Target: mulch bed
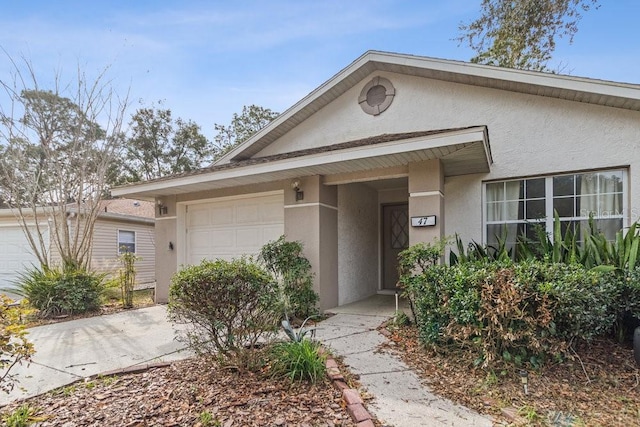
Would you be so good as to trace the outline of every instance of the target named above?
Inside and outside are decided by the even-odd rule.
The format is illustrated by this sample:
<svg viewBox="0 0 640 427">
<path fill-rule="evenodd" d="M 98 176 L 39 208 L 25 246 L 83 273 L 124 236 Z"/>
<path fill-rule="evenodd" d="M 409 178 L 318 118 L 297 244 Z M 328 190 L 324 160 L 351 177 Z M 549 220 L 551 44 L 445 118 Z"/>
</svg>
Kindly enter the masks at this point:
<svg viewBox="0 0 640 427">
<path fill-rule="evenodd" d="M 263 375 L 248 373 L 240 374 L 231 370 L 219 368 L 200 358 L 192 358 L 166 367 L 152 369 L 143 373 L 109 377 L 100 377 L 84 383 L 80 382 L 28 400 L 28 404 L 39 409 L 38 416 L 43 418 L 40 426 L 181 426 L 355 426 L 345 409 L 341 393 L 326 380 L 314 385 L 302 382 L 291 384 L 288 380 L 267 378 Z M 2 409 L 2 413 L 8 413 L 21 405 L 17 402 Z"/>
<path fill-rule="evenodd" d="M 538 372 L 530 370 L 528 374 L 528 394 L 524 393 L 519 370 L 505 367 L 487 371 L 474 366 L 475 355 L 464 351 L 442 348 L 437 351 L 426 349 L 418 343 L 416 328 L 407 326 L 398 328 L 387 327 L 392 344 L 387 347 L 401 356 L 407 364 L 415 370 L 432 390 L 454 401 L 494 417 L 497 423 L 513 425 L 592 426 L 640 426 L 640 371 L 634 362 L 632 349 L 610 340 L 603 339 L 579 346 L 572 360 L 561 363 L 550 363 Z"/>
</svg>

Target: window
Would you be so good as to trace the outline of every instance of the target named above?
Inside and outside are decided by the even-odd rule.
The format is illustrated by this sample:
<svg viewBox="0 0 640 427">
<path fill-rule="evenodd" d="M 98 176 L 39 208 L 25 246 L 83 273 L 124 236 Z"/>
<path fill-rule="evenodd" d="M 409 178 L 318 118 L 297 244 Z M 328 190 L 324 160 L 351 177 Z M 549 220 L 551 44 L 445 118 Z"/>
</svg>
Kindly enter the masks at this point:
<svg viewBox="0 0 640 427">
<path fill-rule="evenodd" d="M 134 254 L 136 250 L 135 235 L 135 231 L 118 230 L 118 255 L 129 252 Z"/>
<path fill-rule="evenodd" d="M 610 239 L 614 239 L 616 232 L 623 228 L 626 209 L 626 172 L 622 170 L 611 170 L 607 171 L 580 173 L 487 183 L 485 187 L 485 242 L 490 245 L 496 244 L 498 239 L 506 236 L 508 247 L 513 248 L 519 235 L 525 235 L 530 238 L 535 238 L 535 227 L 543 227 L 549 235 L 553 234 L 554 209 L 558 214 L 563 235 L 569 227 L 575 229 L 578 224 L 581 235 L 588 229 L 588 222 L 590 214 L 595 218 L 596 227 Z"/>
</svg>

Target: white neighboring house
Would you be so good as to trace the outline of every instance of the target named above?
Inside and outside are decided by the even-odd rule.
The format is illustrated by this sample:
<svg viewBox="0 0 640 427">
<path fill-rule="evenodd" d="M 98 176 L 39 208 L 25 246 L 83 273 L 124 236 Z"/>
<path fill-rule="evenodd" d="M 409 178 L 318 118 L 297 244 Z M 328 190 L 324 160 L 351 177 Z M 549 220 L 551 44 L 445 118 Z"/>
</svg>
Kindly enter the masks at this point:
<svg viewBox="0 0 640 427">
<path fill-rule="evenodd" d="M 129 199 L 115 199 L 102 201 L 101 211 L 94 227 L 91 267 L 98 271 L 115 272 L 119 267 L 118 257 L 124 245 L 142 259 L 136 262 L 138 285 L 154 286 L 155 280 L 154 203 Z M 33 266 L 39 267 L 38 261 L 31 249 L 14 211 L 10 209 L 0 209 L 0 280 L 0 290 L 15 287 L 15 282 L 21 273 Z M 51 248 L 48 230 L 43 236 Z"/>
</svg>

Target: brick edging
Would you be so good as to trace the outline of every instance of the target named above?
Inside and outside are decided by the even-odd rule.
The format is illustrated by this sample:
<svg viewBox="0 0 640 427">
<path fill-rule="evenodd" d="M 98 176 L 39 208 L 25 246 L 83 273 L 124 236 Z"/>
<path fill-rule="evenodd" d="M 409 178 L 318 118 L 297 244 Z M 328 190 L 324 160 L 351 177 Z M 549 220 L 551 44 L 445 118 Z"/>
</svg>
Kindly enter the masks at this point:
<svg viewBox="0 0 640 427">
<path fill-rule="evenodd" d="M 341 372 L 339 366 L 333 357 L 323 348 L 320 349 L 327 355 L 325 364 L 327 375 L 336 389 L 341 391 L 343 400 L 346 406 L 347 412 L 358 427 L 374 427 L 373 418 L 364 406 L 364 403 L 358 390 L 349 387 L 346 382 L 345 378 Z"/>
</svg>

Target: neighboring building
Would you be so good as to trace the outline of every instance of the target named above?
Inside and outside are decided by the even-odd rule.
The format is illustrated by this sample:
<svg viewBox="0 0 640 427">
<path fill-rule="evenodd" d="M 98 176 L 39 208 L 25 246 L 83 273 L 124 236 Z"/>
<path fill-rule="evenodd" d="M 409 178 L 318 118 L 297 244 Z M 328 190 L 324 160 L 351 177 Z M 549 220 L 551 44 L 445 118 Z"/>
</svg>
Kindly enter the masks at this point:
<svg viewBox="0 0 640 427">
<path fill-rule="evenodd" d="M 121 267 L 118 258 L 120 248 L 126 247 L 141 258 L 136 264 L 138 283 L 153 286 L 155 279 L 154 206 L 152 202 L 125 199 L 116 199 L 102 201 L 101 211 L 94 227 L 91 267 L 97 271 L 114 272 Z M 33 266 L 40 266 L 30 247 L 14 211 L 10 209 L 0 209 L 0 240 L 3 244 L 0 248 L 0 288 L 11 288 L 21 272 Z M 50 236 L 51 232 L 47 226 L 43 236 L 51 248 Z M 51 250 L 51 260 L 55 263 L 56 257 L 55 251 Z M 50 224 L 41 219 L 40 224 Z M 43 211 L 40 216 L 46 217 Z"/>
<path fill-rule="evenodd" d="M 396 254 L 407 245 L 459 234 L 464 241 L 492 242 L 506 228 L 513 243 L 516 230 L 527 232 L 532 221 L 551 229 L 554 208 L 558 211 L 563 227 L 586 221 L 592 212 L 600 228 L 610 234 L 638 219 L 640 204 L 640 85 L 619 83 L 382 52 L 367 52 L 212 166 L 197 172 L 121 187 L 112 192 L 117 195 L 157 200 L 158 212 L 156 220 L 157 300 L 166 302 L 170 276 L 183 264 L 198 263 L 202 258 L 231 257 L 256 252 L 262 244 L 284 233 L 288 239 L 302 241 L 316 275 L 316 287 L 323 310 L 396 288 Z"/>
</svg>

